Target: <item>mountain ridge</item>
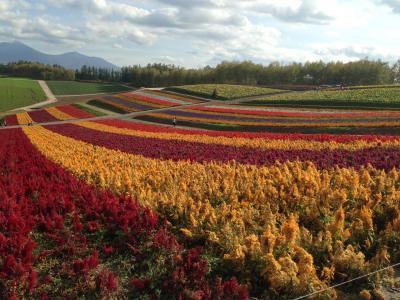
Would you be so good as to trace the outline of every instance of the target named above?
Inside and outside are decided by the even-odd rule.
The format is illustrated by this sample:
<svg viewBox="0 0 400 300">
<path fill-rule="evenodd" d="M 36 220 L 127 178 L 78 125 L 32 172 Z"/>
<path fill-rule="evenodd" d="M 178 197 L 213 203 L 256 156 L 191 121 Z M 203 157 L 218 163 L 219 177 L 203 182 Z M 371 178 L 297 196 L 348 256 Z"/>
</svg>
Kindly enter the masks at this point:
<svg viewBox="0 0 400 300">
<path fill-rule="evenodd" d="M 68 69 L 80 69 L 83 65 L 100 68 L 114 69 L 116 70 L 121 68 L 109 62 L 102 58 L 94 56 L 88 56 L 75 51 L 68 52 L 61 54 L 47 54 L 37 50 L 19 41 L 12 42 L 0 42 L 0 63 L 6 63 L 22 61 L 28 61 L 54 65 L 53 64 L 60 65 Z"/>
</svg>

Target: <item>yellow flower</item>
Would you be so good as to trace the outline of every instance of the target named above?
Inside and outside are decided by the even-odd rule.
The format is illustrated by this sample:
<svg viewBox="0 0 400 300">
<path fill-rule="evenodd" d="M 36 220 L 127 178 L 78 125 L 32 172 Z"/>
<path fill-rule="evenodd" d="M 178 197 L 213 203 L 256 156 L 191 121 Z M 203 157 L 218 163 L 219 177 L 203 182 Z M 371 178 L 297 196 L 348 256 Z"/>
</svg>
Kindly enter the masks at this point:
<svg viewBox="0 0 400 300">
<path fill-rule="evenodd" d="M 193 236 L 192 232 L 189 230 L 185 228 L 181 228 L 180 231 L 184 236 L 188 238 L 192 238 Z"/>
</svg>

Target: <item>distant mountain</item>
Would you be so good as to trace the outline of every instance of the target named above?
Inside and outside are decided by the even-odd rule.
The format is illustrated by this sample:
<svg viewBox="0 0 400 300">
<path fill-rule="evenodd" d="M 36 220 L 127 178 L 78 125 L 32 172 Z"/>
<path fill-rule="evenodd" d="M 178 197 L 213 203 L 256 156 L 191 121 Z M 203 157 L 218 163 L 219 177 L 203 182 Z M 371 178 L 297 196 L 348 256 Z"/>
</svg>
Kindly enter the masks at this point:
<svg viewBox="0 0 400 300">
<path fill-rule="evenodd" d="M 0 45 L 0 63 L 16 62 L 21 60 L 26 61 L 37 62 L 47 64 L 55 64 L 60 65 L 68 69 L 80 69 L 83 65 L 92 66 L 100 68 L 119 69 L 119 67 L 101 58 L 87 56 L 77 52 L 70 52 L 58 55 L 52 55 L 43 53 L 32 48 L 20 42 L 11 42 L 13 43 L 2 42 Z"/>
</svg>

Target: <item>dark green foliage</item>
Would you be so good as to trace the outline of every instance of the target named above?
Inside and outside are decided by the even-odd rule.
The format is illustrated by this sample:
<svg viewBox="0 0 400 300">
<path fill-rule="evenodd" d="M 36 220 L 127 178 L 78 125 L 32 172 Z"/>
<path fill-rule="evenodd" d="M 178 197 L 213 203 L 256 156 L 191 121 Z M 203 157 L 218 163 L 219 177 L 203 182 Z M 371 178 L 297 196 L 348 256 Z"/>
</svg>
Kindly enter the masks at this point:
<svg viewBox="0 0 400 300">
<path fill-rule="evenodd" d="M 38 63 L 21 61 L 16 63 L 0 64 L 0 74 L 5 74 L 11 76 L 18 77 L 22 77 L 34 79 L 45 80 L 75 80 L 75 75 L 73 70 L 68 70 L 60 66 L 56 65 L 49 65 Z"/>
<path fill-rule="evenodd" d="M 338 62 L 315 62 L 283 64 L 276 62 L 271 63 L 265 66 L 260 64 L 256 64 L 250 61 L 238 62 L 223 62 L 214 67 L 207 66 L 203 68 L 195 69 L 189 69 L 178 67 L 173 65 L 155 64 L 144 66 L 137 65 L 122 68 L 120 76 L 121 81 L 126 82 L 130 82 L 138 87 L 171 86 L 210 83 L 216 83 L 271 86 L 284 84 L 297 85 L 305 84 L 310 85 L 331 84 L 360 85 L 383 84 L 390 84 L 394 82 L 395 78 L 400 78 L 399 67 L 400 63 L 391 67 L 388 63 L 380 61 L 372 61 L 366 59 L 358 61 L 346 63 Z M 311 77 L 311 80 L 305 77 L 308 73 Z"/>
</svg>

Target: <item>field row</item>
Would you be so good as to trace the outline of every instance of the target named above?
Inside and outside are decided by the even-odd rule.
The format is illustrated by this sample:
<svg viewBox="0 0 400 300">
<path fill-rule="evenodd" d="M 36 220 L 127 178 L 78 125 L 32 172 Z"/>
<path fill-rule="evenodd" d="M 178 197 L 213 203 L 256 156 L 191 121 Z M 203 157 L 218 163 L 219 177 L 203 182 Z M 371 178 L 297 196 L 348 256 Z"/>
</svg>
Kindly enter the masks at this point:
<svg viewBox="0 0 400 300">
<path fill-rule="evenodd" d="M 48 126 L 46 128 L 56 133 L 99 146 L 152 158 L 177 161 L 188 160 L 195 162 L 209 162 L 213 161 L 228 162 L 232 160 L 242 164 L 271 165 L 277 161 L 284 162 L 288 160 L 312 161 L 316 166 L 323 168 L 338 166 L 359 168 L 368 164 L 387 170 L 397 167 L 400 156 L 399 140 L 392 140 L 385 142 L 378 140 L 374 142 L 356 141 L 348 143 L 302 141 L 302 140 L 287 141 L 281 140 L 270 141 L 262 139 L 236 139 L 218 137 L 212 138 L 208 136 L 152 133 L 144 132 L 134 129 L 120 128 L 129 126 L 129 122 L 119 121 L 104 121 L 102 122 L 79 122 L 75 124 Z"/>
<path fill-rule="evenodd" d="M 188 126 L 192 126 L 196 127 L 196 124 L 206 124 L 255 127 L 274 128 L 286 127 L 296 131 L 296 128 L 337 127 L 353 127 L 357 128 L 364 127 L 396 127 L 400 125 L 400 114 L 397 112 L 375 112 L 333 113 L 309 113 L 280 111 L 282 112 L 263 110 L 251 110 L 241 108 L 223 107 L 225 108 L 204 106 L 202 107 L 191 107 L 165 110 L 161 112 L 151 112 L 146 115 L 138 117 L 139 119 L 165 123 L 170 123 L 173 117 L 176 117 L 179 123 Z"/>
<path fill-rule="evenodd" d="M 280 106 L 297 106 L 326 108 L 331 107 L 350 108 L 354 107 L 361 108 L 400 108 L 400 86 L 395 86 L 393 87 L 380 87 L 365 89 L 329 90 L 288 93 L 267 97 L 263 99 L 243 102 L 246 105 L 257 105 Z"/>
<path fill-rule="evenodd" d="M 154 91 L 144 92 L 139 91 L 133 92 L 103 96 L 98 99 L 88 101 L 88 105 L 100 108 L 104 110 L 120 114 L 126 114 L 126 113 L 164 108 L 193 103 L 198 103 L 199 101 L 172 95 L 165 95 L 165 93 Z M 97 112 L 93 112 L 86 107 L 78 104 L 73 105 L 61 105 L 40 110 L 8 116 L 5 119 L 8 125 L 24 125 L 32 122 L 41 123 L 52 122 L 62 120 L 68 120 L 94 117 Z"/>
<path fill-rule="evenodd" d="M 17 125 L 24 125 L 35 122 L 36 123 L 43 123 L 59 121 L 68 120 L 88 118 L 94 117 L 96 116 L 88 112 L 73 105 L 62 105 L 35 111 L 20 113 L 15 115 L 7 116 L 5 119 L 8 126 Z"/>
<path fill-rule="evenodd" d="M 254 96 L 272 94 L 281 93 L 286 91 L 277 89 L 256 87 L 252 86 L 233 85 L 223 84 L 201 84 L 197 85 L 191 85 L 172 87 L 165 89 L 168 91 L 170 91 L 197 96 L 213 99 L 220 100 L 227 100 L 240 98 Z"/>
<path fill-rule="evenodd" d="M 88 104 L 120 114 L 125 114 L 131 112 L 150 110 L 160 108 L 170 107 L 187 104 L 200 102 L 195 100 L 167 94 L 159 92 L 154 92 L 145 90 L 147 92 L 140 92 L 140 91 L 129 93 L 120 94 L 109 96 L 104 96 L 94 100 L 89 101 Z"/>
</svg>

